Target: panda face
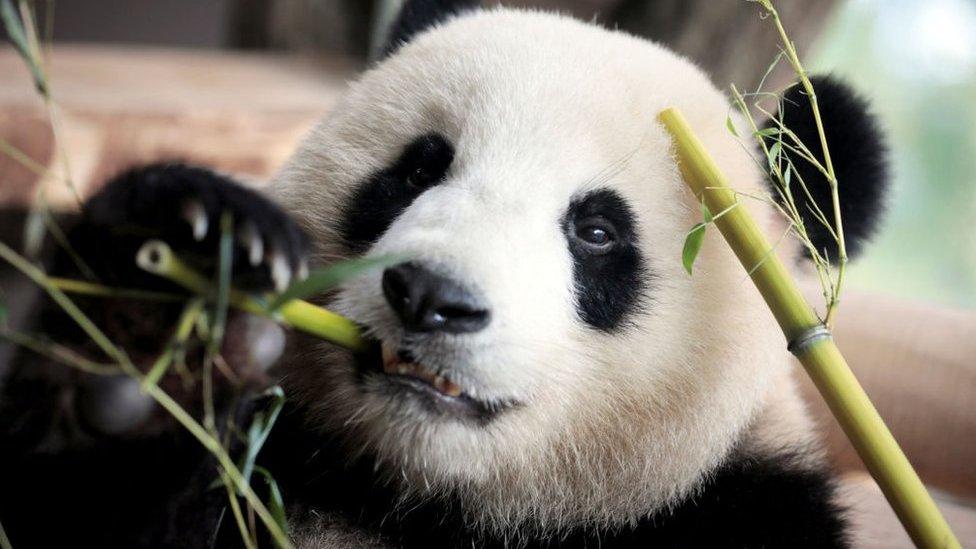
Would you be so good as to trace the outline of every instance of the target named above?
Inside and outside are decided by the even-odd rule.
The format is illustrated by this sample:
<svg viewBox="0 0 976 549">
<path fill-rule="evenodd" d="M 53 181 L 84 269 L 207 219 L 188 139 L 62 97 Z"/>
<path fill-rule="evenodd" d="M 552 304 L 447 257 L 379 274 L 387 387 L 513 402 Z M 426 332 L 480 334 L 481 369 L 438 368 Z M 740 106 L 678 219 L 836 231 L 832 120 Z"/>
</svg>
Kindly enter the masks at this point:
<svg viewBox="0 0 976 549">
<path fill-rule="evenodd" d="M 408 493 L 451 494 L 477 501 L 478 519 L 492 525 L 532 519 L 551 526 L 570 520 L 625 521 L 684 494 L 723 456 L 759 407 L 773 370 L 784 363 L 775 326 L 730 253 L 713 240 L 707 243 L 692 279 L 681 269 L 681 245 L 699 210 L 681 182 L 665 132 L 654 119 L 665 106 L 681 105 L 727 172 L 747 190 L 760 184 L 750 160 L 725 130 L 727 103 L 694 66 L 656 45 L 554 15 L 494 10 L 460 18 L 422 35 L 355 82 L 347 96 L 312 133 L 277 180 L 274 192 L 316 238 L 320 261 L 360 254 L 404 256 L 404 264 L 357 278 L 339 290 L 328 305 L 363 325 L 377 343 L 369 353 L 354 357 L 311 342 L 288 367 L 283 383 L 304 403 L 315 426 L 348 442 L 352 454 L 367 454 Z"/>
</svg>

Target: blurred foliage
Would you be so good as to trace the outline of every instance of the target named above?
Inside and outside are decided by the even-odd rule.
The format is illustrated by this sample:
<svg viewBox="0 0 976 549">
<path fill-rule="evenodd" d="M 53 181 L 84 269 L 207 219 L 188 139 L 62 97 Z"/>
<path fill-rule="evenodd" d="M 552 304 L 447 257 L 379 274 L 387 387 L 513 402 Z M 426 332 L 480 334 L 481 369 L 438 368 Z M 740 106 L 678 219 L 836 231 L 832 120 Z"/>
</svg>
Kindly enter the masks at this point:
<svg viewBox="0 0 976 549">
<path fill-rule="evenodd" d="M 873 245 L 850 269 L 852 286 L 965 307 L 976 308 L 976 0 L 851 0 L 840 8 L 813 53 L 814 70 L 831 71 L 846 78 L 870 98 L 889 133 L 894 179 L 887 218 Z"/>
</svg>

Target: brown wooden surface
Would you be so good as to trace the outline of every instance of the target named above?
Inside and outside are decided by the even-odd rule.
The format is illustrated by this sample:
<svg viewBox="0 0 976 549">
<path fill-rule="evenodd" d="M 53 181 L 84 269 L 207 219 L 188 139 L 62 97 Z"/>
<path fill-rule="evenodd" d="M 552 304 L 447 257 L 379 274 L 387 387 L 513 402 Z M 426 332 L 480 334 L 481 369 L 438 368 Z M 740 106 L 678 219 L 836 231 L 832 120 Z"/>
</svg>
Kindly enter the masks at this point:
<svg viewBox="0 0 976 549">
<path fill-rule="evenodd" d="M 249 178 L 266 179 L 281 164 L 310 125 L 334 104 L 351 70 L 341 62 L 266 55 L 235 55 L 186 50 L 171 50 L 131 48 L 120 49 L 86 46 L 66 46 L 55 49 L 51 70 L 54 93 L 63 113 L 66 146 L 74 178 L 84 194 L 113 174 L 135 164 L 158 160 L 176 159 L 207 164 Z M 35 94 L 20 58 L 8 46 L 0 49 L 0 137 L 13 144 L 39 162 L 60 172 L 44 106 Z M 38 180 L 34 173 L 0 154 L 0 204 L 26 204 L 33 196 Z M 63 185 L 53 184 L 49 187 L 52 204 L 69 207 L 72 202 Z"/>
<path fill-rule="evenodd" d="M 68 150 L 76 178 L 87 193 L 116 170 L 140 162 L 177 158 L 200 162 L 259 181 L 266 178 L 280 165 L 309 126 L 333 105 L 351 74 L 347 64 L 303 61 L 281 56 L 241 56 L 172 50 L 65 47 L 56 50 L 53 62 L 54 89 L 64 113 Z M 848 293 L 836 329 L 838 344 L 924 479 L 964 502 L 976 496 L 976 359 L 976 311 L 958 311 L 852 291 Z M 0 49 L 0 135 L 45 165 L 56 166 L 55 155 L 42 106 L 35 97 L 24 68 L 10 49 Z M 855 492 L 859 545 L 867 547 L 909 546 L 876 489 L 860 476 L 852 485 Z M 0 154 L 0 206 L 28 203 L 39 178 Z M 810 402 L 827 434 L 832 458 L 841 470 L 856 472 L 861 465 L 816 395 L 810 391 Z M 963 504 L 948 504 L 950 520 L 964 544 L 976 542 L 976 514 Z M 51 195 L 56 205 L 71 206 L 69 195 L 54 184 Z"/>
</svg>

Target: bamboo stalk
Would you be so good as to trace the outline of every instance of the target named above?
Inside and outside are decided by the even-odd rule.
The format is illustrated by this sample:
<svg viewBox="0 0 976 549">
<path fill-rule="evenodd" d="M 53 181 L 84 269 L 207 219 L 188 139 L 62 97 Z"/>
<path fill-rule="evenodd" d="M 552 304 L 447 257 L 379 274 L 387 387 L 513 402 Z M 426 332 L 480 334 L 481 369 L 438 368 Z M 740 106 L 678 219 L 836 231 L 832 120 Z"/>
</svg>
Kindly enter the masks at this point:
<svg viewBox="0 0 976 549">
<path fill-rule="evenodd" d="M 280 320 L 289 326 L 356 351 L 364 349 L 366 345 L 356 324 L 342 316 L 302 300 L 294 299 L 282 304 L 273 314 L 259 301 L 239 290 L 231 289 L 229 299 L 231 305 L 246 312 Z M 213 290 L 210 281 L 181 261 L 163 241 L 152 240 L 145 243 L 138 253 L 136 259 L 137 263 L 142 269 L 166 278 L 198 294 L 208 294 Z"/>
<path fill-rule="evenodd" d="M 731 208 L 726 215 L 714 221 L 746 270 L 774 315 L 794 353 L 806 370 L 916 545 L 925 548 L 957 548 L 961 546 L 921 481 L 844 359 L 825 327 L 802 296 L 789 272 L 771 249 L 767 240 L 745 208 Z M 671 134 L 684 180 L 697 197 L 704 200 L 710 211 L 724 211 L 735 204 L 736 197 L 727 180 L 677 108 L 669 108 L 659 114 L 658 119 Z M 813 330 L 819 330 L 819 337 L 801 340 Z"/>
</svg>

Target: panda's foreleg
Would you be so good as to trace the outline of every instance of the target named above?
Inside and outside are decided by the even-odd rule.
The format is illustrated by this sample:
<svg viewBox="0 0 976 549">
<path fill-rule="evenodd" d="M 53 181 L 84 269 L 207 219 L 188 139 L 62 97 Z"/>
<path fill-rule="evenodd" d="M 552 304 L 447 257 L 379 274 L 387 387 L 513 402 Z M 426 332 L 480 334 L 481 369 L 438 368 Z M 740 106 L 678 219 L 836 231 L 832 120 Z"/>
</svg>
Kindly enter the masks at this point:
<svg viewBox="0 0 976 549">
<path fill-rule="evenodd" d="M 216 531 L 237 533 L 232 517 L 225 515 L 226 493 L 209 489 L 218 472 L 211 457 L 171 416 L 140 391 L 136 381 L 124 375 L 92 375 L 22 349 L 13 356 L 0 383 L 0 521 L 19 547 L 50 546 L 81 539 L 105 546 L 208 546 Z M 115 287 L 176 291 L 180 289 L 135 267 L 135 251 L 149 238 L 161 238 L 197 268 L 210 275 L 215 270 L 221 215 L 229 212 L 234 222 L 234 283 L 252 289 L 286 284 L 305 269 L 307 241 L 301 230 L 279 209 L 264 197 L 208 170 L 178 165 L 158 165 L 130 171 L 116 178 L 84 205 L 81 217 L 69 233 L 70 244 L 103 284 Z M 145 372 L 165 346 L 184 304 L 71 296 L 89 318 Z M 214 396 L 218 428 L 225 433 L 248 425 L 251 404 L 247 396 L 262 386 L 264 365 L 249 363 L 250 346 L 272 331 L 242 316 L 231 316 L 221 353 L 233 372 L 233 381 L 218 372 L 214 377 Z M 108 362 L 104 355 L 56 304 L 43 299 L 38 313 L 15 329 L 42 335 L 96 362 Z M 198 340 L 186 348 L 189 377 L 169 375 L 159 385 L 197 419 L 203 417 L 199 367 L 204 347 Z M 75 279 L 84 276 L 65 253 L 54 258 L 50 273 Z M 54 516 L 62 527 L 49 528 Z"/>
</svg>

